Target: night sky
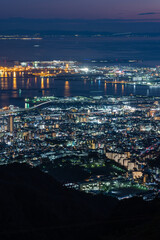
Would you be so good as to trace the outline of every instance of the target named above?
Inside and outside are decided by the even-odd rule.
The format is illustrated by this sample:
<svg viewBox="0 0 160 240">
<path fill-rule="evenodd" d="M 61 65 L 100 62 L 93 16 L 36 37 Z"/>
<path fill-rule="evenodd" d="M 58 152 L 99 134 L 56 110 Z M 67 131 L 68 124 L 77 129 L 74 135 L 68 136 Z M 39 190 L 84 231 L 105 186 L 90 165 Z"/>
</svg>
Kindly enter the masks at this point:
<svg viewBox="0 0 160 240">
<path fill-rule="evenodd" d="M 0 18 L 24 17 L 25 18 L 66 18 L 73 19 L 77 18 L 84 19 L 102 19 L 106 18 L 115 19 L 160 19 L 160 0 L 99 0 L 1 0 L 0 11 Z"/>
</svg>

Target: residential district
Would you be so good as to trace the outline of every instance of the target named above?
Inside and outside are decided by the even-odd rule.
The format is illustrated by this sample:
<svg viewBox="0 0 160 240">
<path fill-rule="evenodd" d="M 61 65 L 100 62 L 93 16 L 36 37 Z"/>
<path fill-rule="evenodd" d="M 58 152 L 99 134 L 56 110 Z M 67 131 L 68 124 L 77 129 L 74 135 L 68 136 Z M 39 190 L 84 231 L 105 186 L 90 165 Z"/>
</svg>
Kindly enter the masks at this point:
<svg viewBox="0 0 160 240">
<path fill-rule="evenodd" d="M 160 97 L 129 96 L 123 97 L 104 96 L 88 97 L 77 97 L 59 98 L 53 96 L 29 99 L 26 99 L 26 108 L 22 109 L 14 106 L 4 107 L 0 112 L 0 165 L 9 164 L 15 162 L 26 163 L 39 168 L 46 173 L 51 175 L 67 187 L 96 194 L 104 194 L 110 196 L 114 196 L 119 199 L 128 198 L 135 196 L 143 197 L 144 200 L 150 200 L 159 195 L 160 187 Z"/>
</svg>

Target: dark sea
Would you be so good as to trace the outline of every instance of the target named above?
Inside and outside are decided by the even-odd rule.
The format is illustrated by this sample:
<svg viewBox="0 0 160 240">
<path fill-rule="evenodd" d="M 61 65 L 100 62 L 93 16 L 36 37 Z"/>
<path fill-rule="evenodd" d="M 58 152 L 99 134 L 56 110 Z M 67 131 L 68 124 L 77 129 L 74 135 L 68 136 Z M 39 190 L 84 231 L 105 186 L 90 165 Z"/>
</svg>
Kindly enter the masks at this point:
<svg viewBox="0 0 160 240">
<path fill-rule="evenodd" d="M 78 60 L 86 62 L 86 66 L 88 66 L 88 61 L 92 59 L 136 59 L 142 61 L 131 66 L 153 66 L 160 65 L 160 37 L 120 37 L 92 36 L 88 37 L 84 36 L 79 37 L 71 36 L 53 36 L 55 37 L 45 38 L 41 40 L 0 40 L 0 64 L 5 64 L 10 63 L 13 61 L 23 61 L 58 60 Z M 24 107 L 24 99 L 29 97 L 42 96 L 57 96 L 61 97 L 78 96 L 109 95 L 120 96 L 134 94 L 132 95 L 160 96 L 160 87 L 153 87 L 137 85 L 117 84 L 105 83 L 104 81 L 72 80 L 61 80 L 50 78 L 23 78 L 17 75 L 16 78 L 0 78 L 0 108 L 5 106 L 12 105 Z M 118 64 L 113 62 L 112 65 L 116 65 Z M 121 65 L 125 65 L 122 62 Z"/>
</svg>

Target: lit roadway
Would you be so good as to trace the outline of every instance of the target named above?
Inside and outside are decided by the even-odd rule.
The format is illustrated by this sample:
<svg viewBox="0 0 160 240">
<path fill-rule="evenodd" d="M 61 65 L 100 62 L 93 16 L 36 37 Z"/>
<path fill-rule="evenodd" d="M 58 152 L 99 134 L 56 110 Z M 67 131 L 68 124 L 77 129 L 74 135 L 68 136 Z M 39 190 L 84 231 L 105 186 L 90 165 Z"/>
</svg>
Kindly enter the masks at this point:
<svg viewBox="0 0 160 240">
<path fill-rule="evenodd" d="M 160 143 L 158 140 L 156 143 L 148 147 L 143 151 L 142 151 L 140 155 L 143 155 L 151 153 L 149 152 L 154 150 L 157 149 L 160 144 Z"/>
</svg>

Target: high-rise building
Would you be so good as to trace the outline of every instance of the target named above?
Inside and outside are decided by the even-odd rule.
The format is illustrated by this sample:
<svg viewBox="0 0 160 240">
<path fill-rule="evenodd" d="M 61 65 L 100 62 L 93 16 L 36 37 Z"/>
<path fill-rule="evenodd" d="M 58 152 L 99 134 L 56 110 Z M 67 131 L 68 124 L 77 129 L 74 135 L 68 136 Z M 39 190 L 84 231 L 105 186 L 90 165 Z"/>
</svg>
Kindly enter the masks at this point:
<svg viewBox="0 0 160 240">
<path fill-rule="evenodd" d="M 8 130 L 11 134 L 14 130 L 14 117 L 11 115 L 10 114 L 8 121 Z"/>
</svg>

